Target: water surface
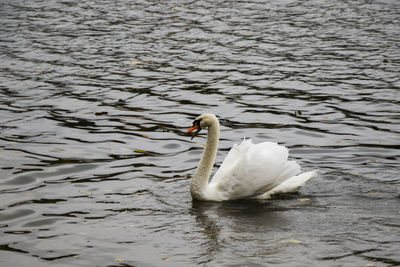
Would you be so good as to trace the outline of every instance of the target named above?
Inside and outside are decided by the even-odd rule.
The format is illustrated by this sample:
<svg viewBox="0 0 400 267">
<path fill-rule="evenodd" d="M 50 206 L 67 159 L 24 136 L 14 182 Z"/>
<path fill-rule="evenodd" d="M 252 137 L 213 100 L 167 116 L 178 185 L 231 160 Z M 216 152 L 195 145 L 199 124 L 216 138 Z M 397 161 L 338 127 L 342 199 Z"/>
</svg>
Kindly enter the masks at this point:
<svg viewBox="0 0 400 267">
<path fill-rule="evenodd" d="M 5 1 L 0 4 L 0 237 L 0 264 L 6 266 L 270 266 L 400 266 L 400 181 L 399 177 L 400 141 L 400 3 L 394 0 L 214 1 L 21 1 Z M 241 201 L 217 203 L 192 202 L 188 187 L 205 141 L 204 134 L 192 141 L 184 132 L 196 116 L 205 112 L 217 113 L 221 122 L 221 141 L 216 166 L 220 165 L 229 148 L 243 138 L 252 138 L 254 142 L 274 141 L 289 147 L 291 155 L 305 170 L 319 169 L 319 177 L 310 181 L 296 194 L 281 195 L 265 201 Z"/>
</svg>

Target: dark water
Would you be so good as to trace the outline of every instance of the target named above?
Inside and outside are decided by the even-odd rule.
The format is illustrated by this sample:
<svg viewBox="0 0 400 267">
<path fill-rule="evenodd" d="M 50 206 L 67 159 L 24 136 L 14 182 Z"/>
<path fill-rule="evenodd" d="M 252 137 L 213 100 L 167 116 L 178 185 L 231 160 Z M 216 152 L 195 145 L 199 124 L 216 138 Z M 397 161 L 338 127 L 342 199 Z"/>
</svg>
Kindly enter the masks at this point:
<svg viewBox="0 0 400 267">
<path fill-rule="evenodd" d="M 49 1 L 7 1 L 0 2 L 0 167 L 0 265 L 5 266 L 369 266 L 400 266 L 400 1 L 394 0 L 204 1 Z M 220 149 L 216 164 L 220 164 L 232 144 L 250 136 L 255 142 L 276 141 L 290 148 L 291 154 L 305 170 L 320 169 L 320 176 L 306 184 L 298 194 L 282 195 L 270 200 L 215 203 L 192 203 L 188 189 L 190 179 L 203 148 L 204 134 L 193 142 L 183 133 L 197 114 L 211 111 L 220 117 L 222 126 Z"/>
</svg>

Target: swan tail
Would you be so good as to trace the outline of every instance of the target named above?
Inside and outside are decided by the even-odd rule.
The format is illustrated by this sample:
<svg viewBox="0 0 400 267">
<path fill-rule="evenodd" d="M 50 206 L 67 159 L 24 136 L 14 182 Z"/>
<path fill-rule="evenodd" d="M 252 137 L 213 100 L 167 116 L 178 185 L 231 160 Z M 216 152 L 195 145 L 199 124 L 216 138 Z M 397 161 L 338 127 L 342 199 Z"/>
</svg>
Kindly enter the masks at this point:
<svg viewBox="0 0 400 267">
<path fill-rule="evenodd" d="M 318 170 L 313 170 L 315 171 L 306 172 L 292 177 L 270 190 L 263 194 L 256 197 L 254 198 L 261 199 L 267 199 L 271 197 L 271 195 L 279 193 L 284 193 L 297 192 L 301 186 L 303 186 L 306 182 L 315 177 L 318 175 Z"/>
</svg>

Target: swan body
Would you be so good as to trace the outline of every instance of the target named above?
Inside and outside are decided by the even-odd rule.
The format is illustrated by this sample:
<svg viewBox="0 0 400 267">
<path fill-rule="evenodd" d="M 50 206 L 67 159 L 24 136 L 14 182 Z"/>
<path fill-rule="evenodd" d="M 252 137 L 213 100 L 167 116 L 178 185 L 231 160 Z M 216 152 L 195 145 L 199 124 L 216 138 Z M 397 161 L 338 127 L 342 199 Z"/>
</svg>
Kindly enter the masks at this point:
<svg viewBox="0 0 400 267">
<path fill-rule="evenodd" d="M 235 144 L 231 149 L 209 183 L 209 180 L 216 157 L 219 140 L 220 127 L 217 117 L 213 114 L 202 114 L 195 119 L 193 126 L 186 131 L 187 133 L 196 130 L 193 134 L 192 138 L 196 136 L 202 128 L 208 128 L 206 144 L 197 168 L 191 182 L 190 189 L 192 198 L 196 200 L 203 200 L 220 201 L 252 198 L 261 199 L 267 199 L 273 194 L 291 192 L 295 192 L 306 182 L 317 175 L 317 171 L 312 171 L 299 174 L 300 172 L 300 166 L 294 161 L 288 161 L 288 149 L 285 147 L 272 142 L 265 142 L 257 144 L 253 144 L 251 140 L 245 140 L 239 145 Z"/>
</svg>

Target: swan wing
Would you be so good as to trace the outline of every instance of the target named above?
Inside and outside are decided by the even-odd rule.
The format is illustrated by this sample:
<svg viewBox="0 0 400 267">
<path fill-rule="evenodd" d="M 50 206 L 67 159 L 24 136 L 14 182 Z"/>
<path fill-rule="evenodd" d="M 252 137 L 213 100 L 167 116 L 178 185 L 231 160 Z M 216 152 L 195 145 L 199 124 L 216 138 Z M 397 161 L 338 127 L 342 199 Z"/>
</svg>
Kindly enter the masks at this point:
<svg viewBox="0 0 400 267">
<path fill-rule="evenodd" d="M 288 152 L 287 148 L 272 142 L 265 142 L 257 144 L 253 144 L 251 140 L 246 140 L 238 145 L 234 145 L 221 165 L 214 176 L 208 187 L 207 194 L 208 198 L 216 200 L 223 200 L 245 198 L 260 195 L 272 189 L 286 180 L 300 172 L 300 166 L 294 161 L 288 161 Z"/>
</svg>

